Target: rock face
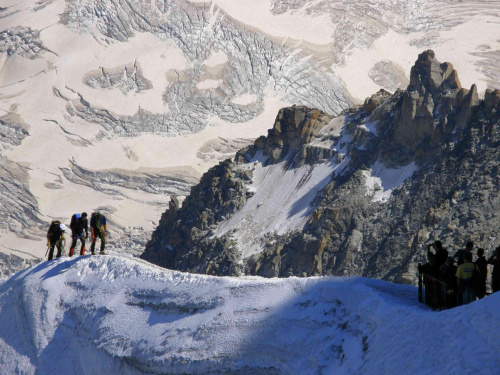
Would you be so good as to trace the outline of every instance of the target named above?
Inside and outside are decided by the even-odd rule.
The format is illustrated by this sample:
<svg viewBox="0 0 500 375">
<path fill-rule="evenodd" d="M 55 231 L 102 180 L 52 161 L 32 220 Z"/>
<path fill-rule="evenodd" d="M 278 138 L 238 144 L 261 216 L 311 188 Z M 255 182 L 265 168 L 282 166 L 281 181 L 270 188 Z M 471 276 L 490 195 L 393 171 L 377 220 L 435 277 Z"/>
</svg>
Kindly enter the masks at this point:
<svg viewBox="0 0 500 375">
<path fill-rule="evenodd" d="M 271 277 L 322 275 L 360 275 L 400 282 L 415 283 L 417 263 L 425 260 L 424 244 L 439 238 L 452 254 L 470 240 L 489 251 L 495 245 L 500 219 L 497 213 L 500 206 L 498 171 L 500 167 L 500 91 L 487 90 L 484 100 L 479 100 L 475 85 L 468 90 L 461 87 L 457 74 L 450 63 L 438 63 L 432 50 L 421 53 L 412 69 L 408 89 L 391 94 L 382 90 L 366 100 L 363 106 L 353 107 L 336 117 L 305 107 L 282 108 L 267 137 L 260 137 L 254 145 L 240 151 L 233 161 L 227 160 L 205 174 L 179 209 L 176 204 L 166 212 L 141 258 L 166 267 L 193 272 L 226 275 L 250 274 Z M 314 184 L 313 197 L 300 193 L 287 195 L 291 204 L 273 207 L 274 202 L 290 191 L 301 192 L 300 187 L 313 180 L 321 168 L 327 171 L 326 177 Z M 269 221 L 282 217 L 276 226 L 254 222 L 265 205 L 269 205 Z M 261 228 L 257 239 L 250 240 L 244 235 L 249 227 Z M 294 180 L 290 188 L 289 173 L 301 173 L 303 178 Z M 273 175 L 273 190 L 266 190 L 266 178 Z M 262 190 L 274 200 L 264 200 Z M 288 207 L 285 216 L 278 216 L 284 207 Z"/>
<path fill-rule="evenodd" d="M 293 150 L 300 149 L 312 140 L 332 117 L 318 110 L 312 110 L 305 107 L 293 107 L 282 109 L 279 113 L 276 119 L 274 126 L 269 132 L 268 137 L 260 137 L 255 144 L 257 148 L 262 149 L 265 154 L 269 156 L 272 163 L 276 163 L 281 160 Z M 236 157 L 241 160 L 241 154 Z"/>
<path fill-rule="evenodd" d="M 464 126 L 470 113 L 470 107 L 476 105 L 478 100 L 476 89 L 474 85 L 470 91 L 462 90 L 457 74 L 450 63 L 441 64 L 435 59 L 434 52 L 429 50 L 420 55 L 410 73 L 410 83 L 407 90 L 403 95 L 402 108 L 396 120 L 398 124 L 394 134 L 394 141 L 412 150 L 426 137 L 437 138 L 433 135 L 454 131 L 455 125 Z M 447 126 L 450 117 L 459 117 L 453 121 Z M 456 107 L 461 109 L 458 114 Z"/>
</svg>

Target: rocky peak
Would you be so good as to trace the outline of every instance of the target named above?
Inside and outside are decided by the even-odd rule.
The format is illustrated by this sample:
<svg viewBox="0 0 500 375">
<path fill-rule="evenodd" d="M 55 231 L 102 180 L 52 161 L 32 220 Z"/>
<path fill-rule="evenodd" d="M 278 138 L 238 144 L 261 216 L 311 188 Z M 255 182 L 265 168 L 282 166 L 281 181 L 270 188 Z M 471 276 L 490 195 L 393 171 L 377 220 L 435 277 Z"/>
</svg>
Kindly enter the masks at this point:
<svg viewBox="0 0 500 375">
<path fill-rule="evenodd" d="M 491 114 L 494 110 L 496 113 L 500 112 L 500 90 L 498 89 L 493 90 L 489 89 L 485 91 L 485 95 L 484 102 L 486 110 L 490 112 Z"/>
<path fill-rule="evenodd" d="M 363 106 L 363 109 L 367 114 L 371 114 L 376 108 L 381 106 L 385 101 L 391 97 L 391 94 L 387 91 L 381 88 L 378 92 L 365 99 Z"/>
<path fill-rule="evenodd" d="M 417 91 L 421 94 L 428 92 L 432 95 L 438 92 L 442 92 L 446 90 L 453 90 L 460 89 L 461 85 L 457 73 L 452 64 L 447 62 L 441 63 L 436 59 L 434 51 L 428 50 L 420 54 L 417 60 L 411 70 L 410 79 L 410 83 L 408 87 L 408 91 Z"/>
<path fill-rule="evenodd" d="M 432 153 L 443 144 L 451 140 L 450 136 L 455 133 L 466 125 L 472 113 L 472 108 L 478 105 L 479 101 L 475 84 L 470 90 L 462 89 L 458 76 L 451 63 L 440 63 L 431 49 L 421 53 L 411 70 L 410 83 L 401 100 L 400 109 L 395 118 L 393 137 L 390 142 L 403 146 L 411 153 L 422 153 L 424 149 Z"/>
<path fill-rule="evenodd" d="M 269 156 L 271 162 L 275 163 L 281 160 L 287 155 L 290 150 L 298 148 L 308 143 L 333 117 L 317 109 L 313 109 L 302 106 L 291 106 L 293 107 L 282 108 L 277 115 L 273 128 L 269 130 L 267 137 L 262 136 L 256 141 L 255 146 L 259 149 L 263 150 L 266 155 Z"/>
</svg>

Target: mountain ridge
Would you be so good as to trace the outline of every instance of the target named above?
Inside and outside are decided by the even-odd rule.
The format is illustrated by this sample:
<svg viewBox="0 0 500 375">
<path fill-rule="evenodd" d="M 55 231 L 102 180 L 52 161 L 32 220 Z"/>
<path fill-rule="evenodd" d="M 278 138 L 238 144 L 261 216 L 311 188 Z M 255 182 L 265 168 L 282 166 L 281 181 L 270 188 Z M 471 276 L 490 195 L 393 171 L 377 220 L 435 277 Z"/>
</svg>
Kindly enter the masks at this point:
<svg viewBox="0 0 500 375">
<path fill-rule="evenodd" d="M 498 163 L 500 90 L 487 90 L 484 99 L 479 99 L 475 84 L 469 90 L 462 88 L 458 76 L 451 63 L 440 63 L 431 49 L 420 54 L 411 71 L 408 89 L 391 94 L 382 90 L 368 98 L 363 105 L 350 108 L 337 117 L 304 107 L 282 108 L 268 136 L 258 138 L 255 144 L 238 152 L 234 161 L 227 160 L 205 174 L 198 185 L 193 188 L 181 207 L 166 211 L 141 257 L 160 265 L 185 271 L 224 275 L 252 274 L 264 276 L 359 275 L 416 284 L 416 264 L 425 260 L 422 243 L 440 238 L 450 251 L 457 251 L 466 240 L 474 240 L 478 246 L 491 250 L 500 218 L 494 213 L 500 202 L 498 191 Z M 313 167 L 330 162 L 332 180 L 319 189 L 317 196 L 300 205 L 314 208 L 306 212 L 307 222 L 286 234 L 270 231 L 253 241 L 260 242 L 260 251 L 249 256 L 238 233 L 253 225 L 250 210 L 232 230 L 218 230 L 234 215 L 250 206 L 255 193 L 251 187 L 259 168 L 282 165 L 283 171 L 301 168 L 308 165 Z M 265 203 L 259 202 L 253 207 L 255 212 Z"/>
</svg>

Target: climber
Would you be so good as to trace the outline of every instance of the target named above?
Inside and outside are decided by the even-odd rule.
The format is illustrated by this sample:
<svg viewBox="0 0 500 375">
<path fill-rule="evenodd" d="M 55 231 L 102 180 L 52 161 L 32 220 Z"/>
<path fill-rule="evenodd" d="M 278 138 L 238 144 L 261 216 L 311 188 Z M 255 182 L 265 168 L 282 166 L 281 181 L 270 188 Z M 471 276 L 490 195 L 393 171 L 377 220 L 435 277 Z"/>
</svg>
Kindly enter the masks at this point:
<svg viewBox="0 0 500 375">
<path fill-rule="evenodd" d="M 481 277 L 477 281 L 477 288 L 478 298 L 483 298 L 486 294 L 487 268 L 487 260 L 484 254 L 484 249 L 480 248 L 477 252 L 477 258 L 474 264 L 478 267 Z"/>
<path fill-rule="evenodd" d="M 500 291 L 500 246 L 498 246 L 494 251 L 493 255 L 487 260 L 488 264 L 492 264 L 493 265 L 493 269 L 491 277 L 491 284 L 492 292 L 494 293 L 498 291 Z"/>
<path fill-rule="evenodd" d="M 59 258 L 62 254 L 62 250 L 65 246 L 65 242 L 64 233 L 66 228 L 65 224 L 61 224 L 59 220 L 53 220 L 48 230 L 47 234 L 47 238 L 49 250 L 48 260 L 53 259 L 54 247 L 58 246 L 57 247 L 57 253 L 56 257 Z"/>
<path fill-rule="evenodd" d="M 430 259 L 431 259 L 430 263 L 434 265 L 435 270 L 434 272 L 435 274 L 439 274 L 439 270 L 441 266 L 445 263 L 448 257 L 448 253 L 446 249 L 442 247 L 442 242 L 438 240 L 437 239 L 434 243 L 427 245 L 428 257 Z M 434 248 L 435 252 L 436 253 L 431 253 L 431 248 Z"/>
<path fill-rule="evenodd" d="M 70 228 L 72 232 L 72 241 L 70 249 L 69 256 L 72 257 L 74 253 L 74 250 L 77 244 L 78 238 L 81 242 L 81 246 L 80 253 L 81 256 L 85 254 L 85 241 L 88 237 L 88 226 L 87 213 L 84 212 L 80 214 L 76 213 L 71 217 Z"/>
<path fill-rule="evenodd" d="M 459 290 L 459 304 L 467 304 L 476 300 L 477 293 L 474 289 L 474 282 L 479 276 L 479 270 L 477 266 L 472 262 L 472 253 L 469 251 L 465 251 L 463 254 L 463 263 L 458 266 L 456 274 L 457 280 L 457 286 Z"/>
<path fill-rule="evenodd" d="M 106 217 L 99 212 L 95 212 L 91 214 L 90 224 L 92 241 L 91 248 L 91 252 L 93 256 L 95 253 L 95 246 L 97 238 L 100 238 L 101 242 L 100 250 L 100 254 L 104 254 L 104 249 L 107 235 L 106 222 Z"/>
<path fill-rule="evenodd" d="M 466 244 L 466 248 L 464 249 L 458 250 L 452 258 L 457 260 L 457 266 L 459 266 L 464 263 L 464 254 L 468 253 L 472 255 L 473 245 L 474 247 L 473 242 L 467 242 Z"/>
</svg>

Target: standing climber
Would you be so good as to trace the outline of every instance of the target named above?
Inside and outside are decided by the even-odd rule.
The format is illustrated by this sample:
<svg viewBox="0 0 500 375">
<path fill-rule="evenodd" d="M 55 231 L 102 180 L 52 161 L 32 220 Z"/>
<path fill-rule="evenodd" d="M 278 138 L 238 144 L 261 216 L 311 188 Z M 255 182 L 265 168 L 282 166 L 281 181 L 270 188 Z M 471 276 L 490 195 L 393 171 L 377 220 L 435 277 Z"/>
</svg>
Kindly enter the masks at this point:
<svg viewBox="0 0 500 375">
<path fill-rule="evenodd" d="M 494 254 L 487 260 L 488 264 L 492 264 L 493 265 L 493 269 L 491 279 L 491 284 L 492 292 L 494 293 L 498 291 L 500 291 L 500 246 L 499 246 L 494 250 Z"/>
<path fill-rule="evenodd" d="M 484 254 L 484 249 L 480 247 L 477 251 L 477 258 L 474 263 L 478 269 L 480 274 L 476 283 L 478 298 L 482 298 L 486 295 L 486 291 L 487 271 L 488 273 L 487 266 L 487 260 Z"/>
<path fill-rule="evenodd" d="M 453 259 L 457 259 L 457 266 L 459 266 L 464 263 L 464 255 L 468 252 L 471 256 L 474 245 L 472 241 L 471 243 L 470 241 L 466 243 L 466 248 L 464 249 L 458 250 L 453 257 Z"/>
<path fill-rule="evenodd" d="M 460 306 L 462 304 L 467 304 L 475 301 L 477 296 L 476 292 L 473 287 L 474 281 L 474 277 L 478 277 L 479 270 L 477 266 L 472 262 L 473 257 L 471 252 L 467 251 L 463 253 L 463 262 L 457 269 L 456 275 L 457 279 L 457 286 L 459 290 L 458 301 Z"/>
<path fill-rule="evenodd" d="M 59 220 L 53 220 L 48 230 L 47 234 L 47 238 L 49 250 L 48 259 L 49 260 L 53 259 L 54 249 L 57 245 L 57 258 L 61 257 L 62 253 L 62 249 L 65 245 L 65 241 L 64 234 L 66 227 L 63 223 L 62 225 Z"/>
<path fill-rule="evenodd" d="M 437 276 L 441 267 L 446 261 L 448 257 L 448 251 L 442 246 L 442 242 L 437 239 L 434 243 L 427 245 L 428 257 L 430 260 L 430 264 L 432 264 L 435 270 L 433 271 Z M 434 248 L 435 253 L 431 253 L 431 248 Z"/>
<path fill-rule="evenodd" d="M 91 234 L 92 237 L 91 252 L 93 256 L 95 253 L 95 246 L 97 238 L 100 238 L 101 242 L 100 249 L 100 255 L 104 254 L 104 250 L 106 239 L 107 234 L 106 223 L 106 217 L 99 212 L 94 212 L 91 216 L 90 222 Z"/>
<path fill-rule="evenodd" d="M 80 253 L 81 256 L 85 254 L 85 241 L 88 237 L 88 225 L 87 214 L 88 213 L 84 212 L 80 214 L 75 214 L 71 217 L 70 228 L 72 232 L 72 241 L 70 249 L 69 256 L 72 257 L 74 253 L 74 250 L 77 244 L 78 238 L 81 242 L 81 246 Z"/>
</svg>

